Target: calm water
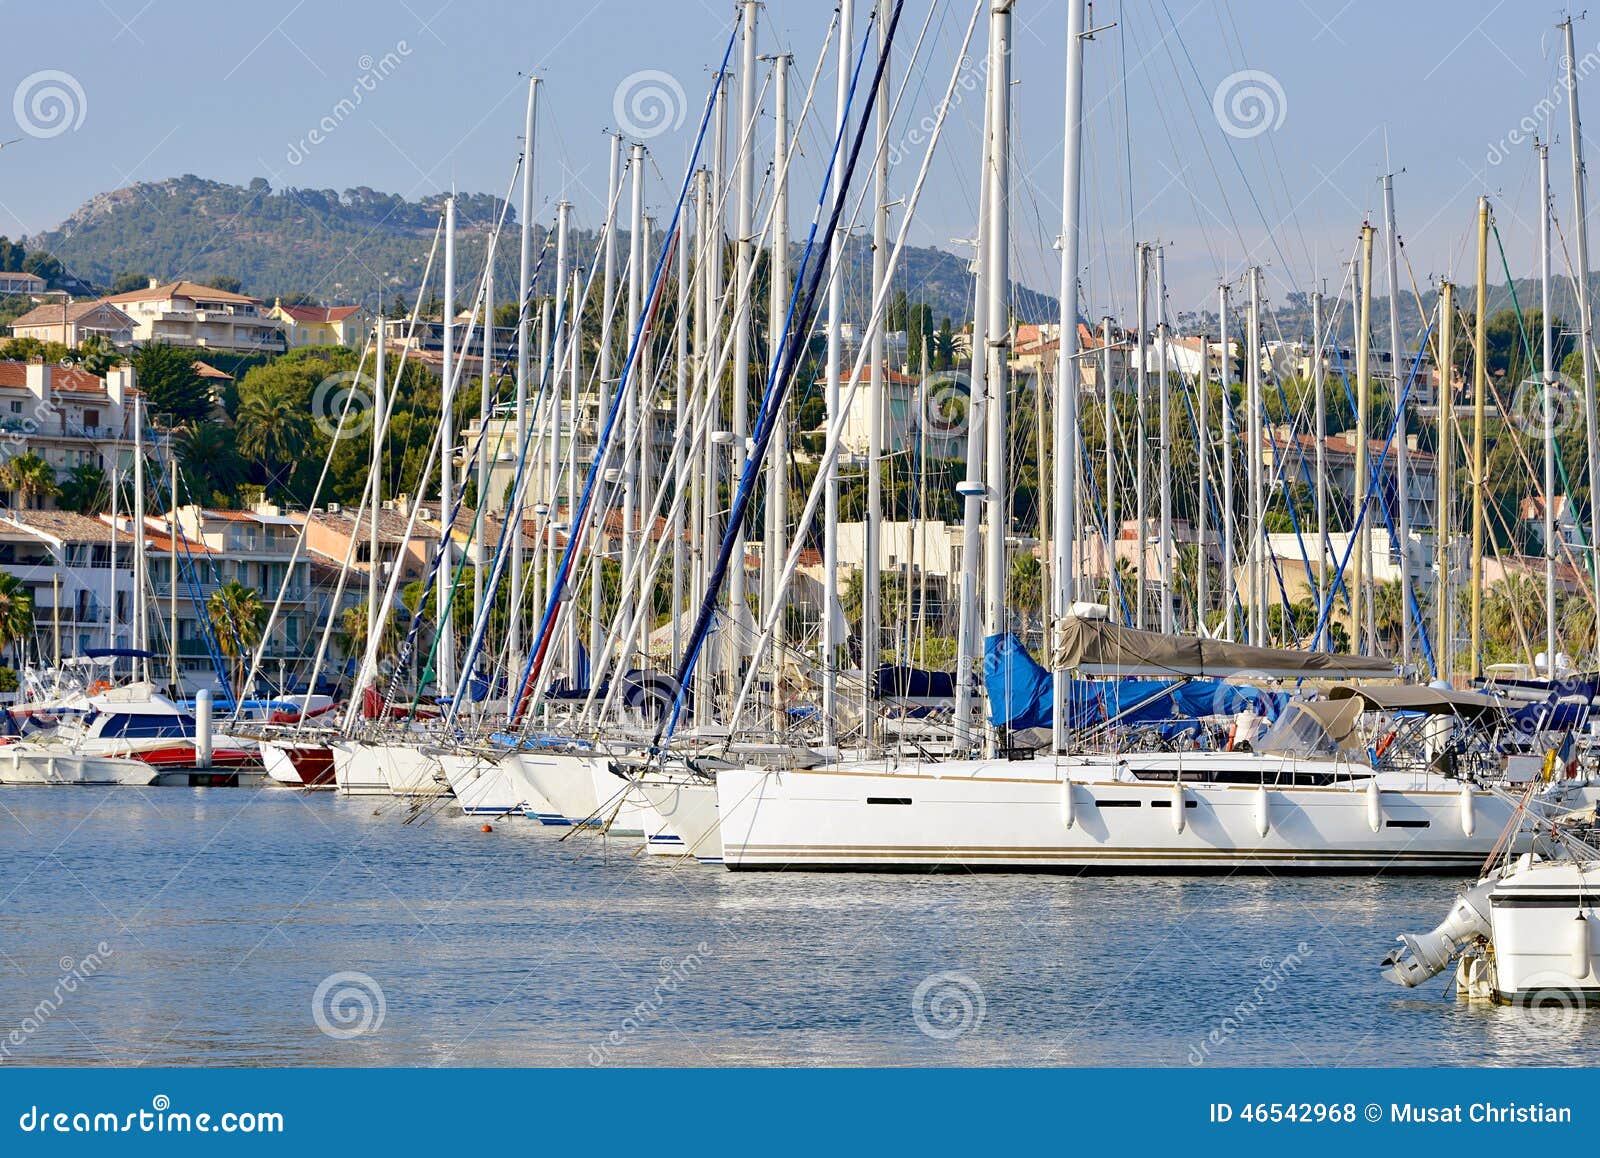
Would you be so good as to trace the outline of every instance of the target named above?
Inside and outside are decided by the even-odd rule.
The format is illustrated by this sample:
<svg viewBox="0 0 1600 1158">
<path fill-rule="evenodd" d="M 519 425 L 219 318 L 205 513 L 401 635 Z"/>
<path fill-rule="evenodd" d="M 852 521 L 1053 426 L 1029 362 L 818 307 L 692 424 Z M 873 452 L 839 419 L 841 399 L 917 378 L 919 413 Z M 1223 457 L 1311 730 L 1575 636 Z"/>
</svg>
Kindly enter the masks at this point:
<svg viewBox="0 0 1600 1158">
<path fill-rule="evenodd" d="M 1600 1041 L 1600 1014 L 1562 1018 L 1458 1005 L 1442 980 L 1419 992 L 1387 985 L 1373 967 L 1398 931 L 1426 931 L 1441 918 L 1459 882 L 1446 879 L 1202 879 L 734 874 L 634 854 L 634 842 L 604 842 L 510 819 L 483 835 L 479 823 L 441 813 L 408 825 L 393 803 L 250 789 L 0 789 L 0 1055 L 9 1064 L 389 1065 L 698 1064 L 1560 1064 L 1592 1061 Z"/>
</svg>

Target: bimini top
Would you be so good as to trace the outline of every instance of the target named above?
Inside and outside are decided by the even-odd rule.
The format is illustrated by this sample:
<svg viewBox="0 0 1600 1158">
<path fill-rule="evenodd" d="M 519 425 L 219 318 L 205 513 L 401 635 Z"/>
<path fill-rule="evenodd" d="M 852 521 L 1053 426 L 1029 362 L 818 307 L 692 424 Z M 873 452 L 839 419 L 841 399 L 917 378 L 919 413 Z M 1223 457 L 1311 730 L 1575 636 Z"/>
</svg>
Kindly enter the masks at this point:
<svg viewBox="0 0 1600 1158">
<path fill-rule="evenodd" d="M 1062 644 L 1056 658 L 1058 669 L 1075 669 L 1087 675 L 1153 675 L 1201 677 L 1251 677 L 1277 679 L 1312 678 L 1394 678 L 1397 673 L 1393 664 L 1369 657 L 1262 647 L 1190 636 L 1167 635 L 1119 626 L 1103 619 L 1068 617 L 1062 621 Z"/>
<path fill-rule="evenodd" d="M 1506 704 L 1498 698 L 1480 693 L 1423 686 L 1391 686 L 1371 688 L 1342 685 L 1329 689 L 1330 700 L 1359 699 L 1367 710 L 1399 711 L 1439 715 L 1454 715 L 1472 719 L 1506 710 Z"/>
</svg>

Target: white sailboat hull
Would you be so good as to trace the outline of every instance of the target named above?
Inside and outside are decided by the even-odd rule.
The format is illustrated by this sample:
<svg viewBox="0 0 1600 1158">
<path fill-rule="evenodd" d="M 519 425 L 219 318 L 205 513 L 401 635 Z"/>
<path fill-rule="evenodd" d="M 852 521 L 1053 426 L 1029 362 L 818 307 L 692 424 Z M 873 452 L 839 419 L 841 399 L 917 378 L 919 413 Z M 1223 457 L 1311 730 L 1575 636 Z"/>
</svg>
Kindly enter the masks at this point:
<svg viewBox="0 0 1600 1158">
<path fill-rule="evenodd" d="M 636 783 L 635 791 L 645 804 L 647 849 L 653 855 L 691 856 L 704 863 L 722 864 L 723 856 L 717 808 L 717 791 L 714 784 L 699 780 L 653 780 L 647 778 Z"/>
<path fill-rule="evenodd" d="M 523 811 L 524 797 L 517 790 L 506 767 L 515 757 L 494 757 L 473 752 L 443 753 L 438 759 L 460 809 L 465 815 L 501 815 Z"/>
<path fill-rule="evenodd" d="M 641 806 L 626 781 L 612 774 L 606 757 L 542 751 L 523 751 L 516 754 L 517 768 L 540 799 L 551 807 L 551 813 L 535 812 L 536 819 L 548 824 L 605 826 L 612 835 L 644 837 L 645 821 Z"/>
<path fill-rule="evenodd" d="M 1325 787 L 1266 787 L 1244 783 L 1183 783 L 1181 822 L 1175 814 L 1180 787 L 1169 781 L 1119 779 L 1106 763 L 1057 766 L 1043 762 L 948 763 L 890 772 L 882 764 L 792 771 L 721 769 L 716 782 L 724 862 L 731 869 L 994 869 L 1024 871 L 1450 871 L 1481 866 L 1510 816 L 1510 806 L 1487 792 L 1470 790 L 1471 809 L 1465 808 L 1462 789 L 1433 777 L 1427 790 L 1406 789 L 1419 778 L 1379 776 L 1380 792 L 1370 793 L 1362 781 Z"/>
<path fill-rule="evenodd" d="M 437 756 L 417 746 L 397 743 L 367 743 L 352 741 L 337 741 L 332 744 L 336 785 L 342 794 L 353 795 L 430 796 L 443 794 L 448 790 L 435 778 L 440 769 Z"/>
</svg>

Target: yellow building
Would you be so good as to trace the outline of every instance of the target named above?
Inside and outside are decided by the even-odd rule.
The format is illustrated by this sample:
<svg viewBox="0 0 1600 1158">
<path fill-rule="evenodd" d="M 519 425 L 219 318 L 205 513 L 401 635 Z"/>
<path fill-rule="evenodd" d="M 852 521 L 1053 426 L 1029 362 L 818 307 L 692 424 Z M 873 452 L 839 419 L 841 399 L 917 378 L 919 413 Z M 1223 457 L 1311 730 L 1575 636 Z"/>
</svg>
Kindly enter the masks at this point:
<svg viewBox="0 0 1600 1158">
<path fill-rule="evenodd" d="M 365 330 L 366 321 L 364 311 L 357 305 L 325 307 L 320 306 L 284 305 L 279 298 L 275 303 L 268 316 L 280 322 L 285 333 L 288 349 L 310 346 L 335 345 L 353 346 L 360 341 Z"/>
</svg>

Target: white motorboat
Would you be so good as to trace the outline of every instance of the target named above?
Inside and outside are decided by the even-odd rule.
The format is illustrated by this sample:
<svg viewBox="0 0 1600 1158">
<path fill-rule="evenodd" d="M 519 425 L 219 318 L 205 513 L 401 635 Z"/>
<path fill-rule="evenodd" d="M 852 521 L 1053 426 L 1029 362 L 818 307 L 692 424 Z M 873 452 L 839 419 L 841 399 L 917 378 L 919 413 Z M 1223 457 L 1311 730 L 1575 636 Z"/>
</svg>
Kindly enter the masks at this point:
<svg viewBox="0 0 1600 1158">
<path fill-rule="evenodd" d="M 159 775 L 158 769 L 142 760 L 77 752 L 51 745 L 21 742 L 0 746 L 0 785 L 107 785 L 143 787 L 153 784 Z"/>
<path fill-rule="evenodd" d="M 1462 996 L 1561 1009 L 1600 1002 L 1600 977 L 1594 965 L 1600 944 L 1596 934 L 1597 900 L 1600 896 L 1600 850 L 1566 830 L 1566 821 L 1536 823 L 1540 851 L 1507 858 L 1457 898 L 1443 921 L 1427 934 L 1399 936 L 1399 946 L 1380 962 L 1384 978 L 1406 987 L 1421 985 L 1457 961 L 1457 987 Z M 1593 827 L 1593 810 L 1581 817 Z M 1525 816 L 1519 808 L 1515 823 L 1522 825 Z"/>
</svg>

